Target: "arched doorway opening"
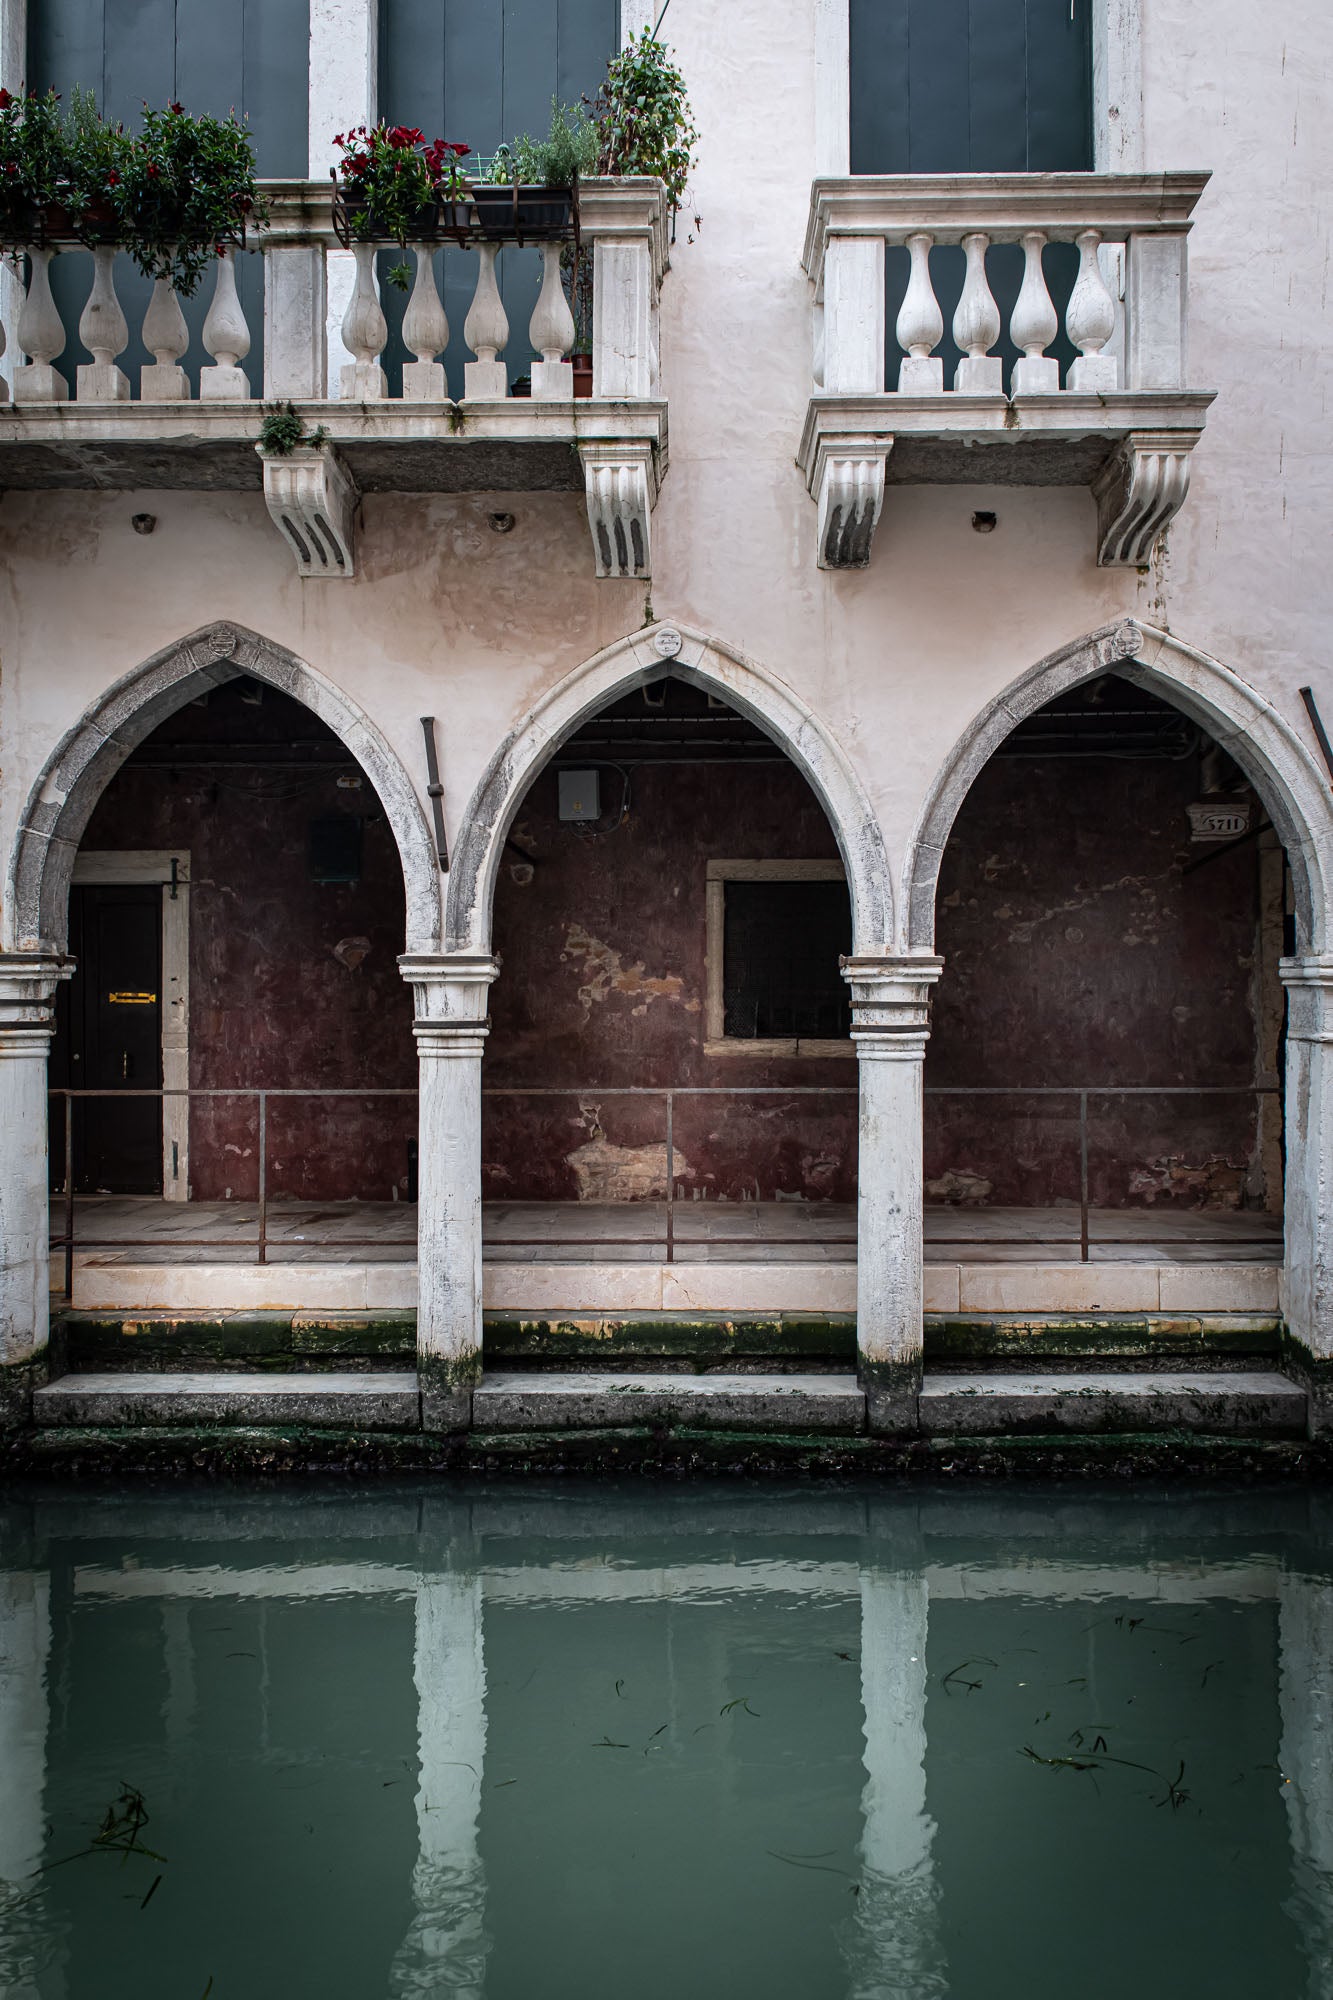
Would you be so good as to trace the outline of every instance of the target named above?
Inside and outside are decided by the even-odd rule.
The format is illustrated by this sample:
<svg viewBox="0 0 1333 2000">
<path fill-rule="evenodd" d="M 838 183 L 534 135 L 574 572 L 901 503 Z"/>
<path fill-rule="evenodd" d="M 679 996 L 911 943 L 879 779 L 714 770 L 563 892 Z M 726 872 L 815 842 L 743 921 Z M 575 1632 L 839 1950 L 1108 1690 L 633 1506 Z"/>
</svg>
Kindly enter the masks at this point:
<svg viewBox="0 0 1333 2000">
<path fill-rule="evenodd" d="M 1282 1091 L 1283 1273 L 1280 1306 L 1283 1339 L 1318 1362 L 1327 1345 L 1322 1307 L 1331 1263 L 1321 1190 L 1329 1127 L 1327 1063 L 1329 813 L 1327 783 L 1299 735 L 1271 703 L 1221 663 L 1162 632 L 1128 621 L 1092 634 L 1045 658 L 993 700 L 961 738 L 932 787 L 906 854 L 904 907 L 910 948 L 926 949 L 936 936 L 936 890 L 951 831 L 974 781 L 1004 740 L 1039 711 L 1106 674 L 1177 709 L 1199 732 L 1190 790 L 1219 778 L 1224 792 L 1249 790 L 1250 827 L 1227 836 L 1246 845 L 1184 877 L 1189 855 L 1212 845 L 1191 840 L 1177 818 L 1162 838 L 1184 842 L 1172 894 L 1183 915 L 1172 948 L 1193 929 L 1197 911 L 1222 895 L 1227 869 L 1251 870 L 1243 883 L 1233 874 L 1230 936 L 1255 921 L 1254 964 L 1242 994 L 1235 951 L 1228 1004 L 1233 1038 L 1228 1054 L 1210 1028 L 1212 1054 L 1229 1065 L 1217 1088 L 1252 1099 Z M 955 1262 L 961 1309 L 980 1311 L 983 1291 L 997 1310 L 1052 1310 L 1077 1295 L 1078 1310 L 1187 1312 L 1206 1295 L 1209 1309 L 1229 1309 L 1244 1288 L 1234 1278 L 1239 1264 L 1256 1272 L 1245 1303 L 1279 1325 L 1278 1268 L 1252 1264 L 1248 1248 L 1220 1264 L 1211 1244 L 1185 1245 L 1182 1256 L 1129 1266 L 1135 1247 L 1106 1244 L 1106 1255 L 1081 1289 L 1062 1265 L 1035 1263 L 1031 1252 L 1047 1222 L 1039 1220 L 1022 1245 L 987 1252 L 990 1276 L 984 1286 Z M 1154 1218 L 1230 1190 L 1265 1206 L 1242 1212 L 1241 1228 L 1273 1212 L 1276 1144 L 1273 1118 L 1255 1111 L 1248 1145 L 1245 1130 L 1210 1135 L 1197 1123 L 1187 1146 L 1150 1129 L 1152 1105 L 1136 1107 L 1137 1128 L 1121 1119 L 1119 1167 L 1105 1148 L 1103 1185 L 1109 1195 L 1154 1195 L 1137 1225 L 1154 1252 L 1162 1240 Z M 1273 1050 L 1272 956 L 1279 913 L 1291 952 L 1277 970 L 1287 993 L 1281 1080 L 1263 1081 Z M 1202 1067 L 1184 1021 L 1171 1013 L 1178 1069 Z M 1287 887 L 1278 904 L 1272 831 L 1285 855 Z M 1201 1002 L 1191 974 L 1190 992 L 1169 1004 L 1217 1010 L 1218 996 Z M 1152 947 L 1120 943 L 1117 954 L 1146 967 Z M 995 924 L 1023 924 L 995 892 Z M 1161 1071 L 1144 1080 L 1143 1099 L 1163 1098 Z M 951 1170 L 936 1151 L 931 1178 L 940 1182 Z M 956 1180 L 938 1192 L 965 1198 L 967 1183 Z M 1202 792 L 1182 804 L 1210 807 L 1219 802 Z M 1165 1009 L 1159 1007 L 1157 1055 L 1162 1060 Z M 1102 829 L 1079 807 L 1089 840 Z M 1120 1029 L 1121 1057 L 1128 1066 L 1130 1036 Z M 1003 1091 L 1034 1078 L 1004 1077 Z M 1071 910 L 1064 927 L 1087 930 Z M 1127 1165 L 1123 1155 L 1137 1147 L 1144 1157 Z M 1115 1142 L 1114 1119 L 1100 1137 Z"/>
<path fill-rule="evenodd" d="M 1256 790 L 1217 739 L 1155 691 L 1109 672 L 1078 683 L 1017 723 L 975 777 L 953 823 L 940 867 L 935 935 L 946 969 L 936 994 L 925 1080 L 925 1189 L 928 1256 L 1051 1264 L 1072 1261 L 1142 1265 L 1278 1263 L 1281 1259 L 1283 994 L 1277 964 L 1294 943 L 1294 911 L 1283 846 Z"/>
<path fill-rule="evenodd" d="M 579 718 L 526 786 L 507 826 L 494 895 L 494 951 L 502 969 L 490 993 L 491 1026 L 483 1076 L 482 1167 L 489 1291 L 495 1303 L 739 1312 L 854 1304 L 857 1080 L 849 991 L 840 963 L 853 949 L 852 903 L 844 863 L 825 807 L 783 746 L 716 688 L 659 671 Z M 579 1265 L 559 1276 L 523 1266 Z"/>
<path fill-rule="evenodd" d="M 92 1307 L 365 1306 L 328 1266 L 382 1259 L 401 1268 L 400 1306 L 413 1304 L 417 1096 L 410 1000 L 396 966 L 405 942 L 438 943 L 439 899 L 430 840 L 412 785 L 383 739 L 342 693 L 293 655 L 233 626 L 196 633 L 119 682 L 64 740 L 33 791 L 15 852 L 6 919 L 19 951 L 58 969 L 50 1151 L 65 1296 Z M 304 1267 L 290 1284 L 255 1266 Z"/>
</svg>

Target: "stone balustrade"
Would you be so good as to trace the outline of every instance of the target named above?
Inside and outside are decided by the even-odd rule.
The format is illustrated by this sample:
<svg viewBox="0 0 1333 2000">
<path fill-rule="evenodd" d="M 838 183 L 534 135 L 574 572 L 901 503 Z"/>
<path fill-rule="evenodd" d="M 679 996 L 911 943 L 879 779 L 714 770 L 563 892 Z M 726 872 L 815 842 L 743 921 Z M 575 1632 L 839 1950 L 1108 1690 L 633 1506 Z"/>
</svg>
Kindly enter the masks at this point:
<svg viewBox="0 0 1333 2000">
<path fill-rule="evenodd" d="M 1099 505 L 1098 561 L 1104 565 L 1141 566 L 1186 496 L 1190 455 L 1212 394 L 1190 390 L 1187 357 L 1187 238 L 1206 173 L 1159 175 L 993 175 L 861 177 L 814 182 L 802 264 L 812 286 L 814 379 L 800 456 L 819 514 L 819 563 L 826 568 L 865 566 L 889 482 L 1089 485 Z M 946 380 L 939 251 L 951 252 L 962 278 L 949 328 L 958 358 Z M 993 288 L 996 248 L 1021 253 L 1021 276 L 1009 312 L 1002 314 Z M 886 251 L 906 252 L 906 274 L 889 344 Z M 1078 262 L 1067 290 L 1053 283 L 1048 247 L 1074 245 Z"/>
<path fill-rule="evenodd" d="M 599 577 L 649 577 L 649 517 L 666 457 L 665 409 L 658 388 L 657 302 L 666 264 L 666 202 L 660 182 L 598 179 L 580 189 L 579 230 L 592 264 L 592 394 L 576 400 L 571 354 L 576 330 L 561 274 L 561 244 L 472 228 L 456 239 L 409 244 L 412 279 L 400 330 L 407 358 L 391 377 L 384 364 L 391 334 L 377 278 L 377 255 L 400 246 L 366 241 L 343 249 L 335 232 L 328 182 L 269 182 L 263 187 L 269 216 L 255 243 L 262 268 L 263 379 L 248 361 L 255 339 L 236 283 L 237 252 L 227 249 L 214 262 L 195 396 L 186 367 L 192 340 L 180 302 L 168 281 L 154 284 L 141 325 L 147 361 L 134 384 L 122 364 L 131 332 L 117 293 L 117 252 L 69 243 L 35 245 L 18 264 L 23 298 L 10 332 L 11 380 L 0 379 L 0 485 L 77 484 L 80 463 L 88 464 L 88 484 L 105 485 L 108 444 L 130 484 L 137 453 L 154 460 L 152 483 L 203 486 L 259 483 L 254 455 L 264 403 L 291 402 L 322 441 L 261 465 L 266 500 L 304 575 L 347 576 L 354 567 L 352 518 L 359 490 L 583 487 Z M 504 355 L 514 339 L 495 273 L 500 249 L 508 260 L 530 258 L 542 275 L 526 331 L 534 353 L 528 397 L 514 396 Z M 89 281 L 77 335 L 93 360 L 76 365 L 73 386 L 58 365 L 70 339 L 50 283 L 56 257 L 80 260 Z M 438 276 L 441 268 L 472 291 L 462 330 L 468 350 L 461 399 L 451 399 L 442 357 L 452 337 Z"/>
</svg>

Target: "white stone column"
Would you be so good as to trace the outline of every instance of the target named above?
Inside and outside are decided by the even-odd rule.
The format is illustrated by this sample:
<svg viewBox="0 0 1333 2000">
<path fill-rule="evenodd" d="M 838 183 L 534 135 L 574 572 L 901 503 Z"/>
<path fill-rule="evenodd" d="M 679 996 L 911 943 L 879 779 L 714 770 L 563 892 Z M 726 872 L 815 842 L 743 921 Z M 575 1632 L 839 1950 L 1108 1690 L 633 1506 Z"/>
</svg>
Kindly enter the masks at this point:
<svg viewBox="0 0 1333 2000">
<path fill-rule="evenodd" d="M 30 1896 L 41 1880 L 36 1871 L 42 1866 L 45 1840 L 44 1798 L 48 1715 L 46 1676 L 50 1647 L 49 1575 L 29 1567 L 0 1571 L 0 1909 L 14 1897 Z M 0 1991 L 7 2000 L 41 2000 L 39 1982 L 46 1921 L 39 1901 L 11 1911 L 0 1925 Z"/>
<path fill-rule="evenodd" d="M 600 231 L 594 236 L 593 329 L 593 394 L 599 398 L 648 398 L 654 394 L 655 314 L 658 306 L 651 229 L 643 226 L 618 231 Z"/>
<path fill-rule="evenodd" d="M 412 1884 L 416 1915 L 392 1966 L 389 1991 L 395 1996 L 454 1996 L 454 2000 L 483 2000 L 488 1939 L 485 1930 L 485 1881 L 478 1845 L 486 1732 L 482 1583 L 477 1575 L 449 1574 L 419 1580 L 416 1601 L 415 1682 L 418 1702 L 419 1786 L 417 1795 L 418 1853 Z"/>
<path fill-rule="evenodd" d="M 943 969 L 941 958 L 924 956 L 893 958 L 854 957 L 844 961 L 843 972 L 851 987 L 860 1083 L 857 1280 L 858 1375 L 866 1396 L 870 1429 L 889 1433 L 916 1429 L 922 1365 L 923 1298 L 922 1179 L 923 1064 L 928 1033 L 928 993 Z"/>
<path fill-rule="evenodd" d="M 850 57 L 849 0 L 815 0 L 814 25 L 815 93 L 815 175 L 845 177 L 850 171 Z"/>
<path fill-rule="evenodd" d="M 1285 1242 L 1284 1315 L 1289 1354 L 1298 1372 L 1306 1379 L 1310 1400 L 1310 1429 L 1313 1436 L 1333 1432 L 1333 957 L 1333 953 L 1280 959 L 1279 972 L 1287 991 L 1284 1224 Z"/>
<path fill-rule="evenodd" d="M 928 1586 L 921 1567 L 905 1572 L 866 1567 L 861 1574 L 861 1665 L 866 1781 L 862 1797 L 861 1892 L 857 1901 L 849 1994 L 852 2000 L 922 2000 L 947 1993 L 932 1858 L 934 1826 L 926 1804 L 926 1705 Z"/>
<path fill-rule="evenodd" d="M 1323 1577 L 1286 1573 L 1279 1585 L 1279 1688 L 1282 1728 L 1280 1752 L 1283 1798 L 1287 1808 L 1295 1894 L 1291 1905 L 1307 1956 L 1309 2000 L 1326 2000 L 1333 1987 L 1333 1584 Z"/>
<path fill-rule="evenodd" d="M 52 1002 L 59 981 L 73 972 L 72 964 L 39 953 L 0 954 L 0 1426 L 27 1421 L 34 1374 L 43 1363 L 49 1330 L 48 1170 L 48 1053 L 54 1025 Z"/>
<path fill-rule="evenodd" d="M 823 384 L 829 394 L 879 394 L 885 385 L 885 242 L 880 236 L 837 236 L 830 238 L 825 254 L 823 276 Z"/>
<path fill-rule="evenodd" d="M 482 1056 L 488 1028 L 487 991 L 499 968 L 493 958 L 482 955 L 408 955 L 398 960 L 402 974 L 413 988 L 420 1083 L 418 1185 L 418 1304 L 417 1347 L 425 1429 L 454 1432 L 470 1425 L 472 1391 L 481 1375 L 482 1358 L 481 1111 Z"/>
<path fill-rule="evenodd" d="M 332 143 L 335 134 L 363 124 L 371 127 L 377 119 L 379 0 L 310 0 L 308 104 L 309 134 L 309 172 L 312 179 L 327 180 L 330 168 L 338 165 L 340 159 Z M 327 381 L 331 387 L 341 382 L 341 368 L 354 360 L 342 341 L 341 327 L 355 288 L 355 263 L 351 252 L 331 249 L 327 254 L 325 286 Z"/>
</svg>

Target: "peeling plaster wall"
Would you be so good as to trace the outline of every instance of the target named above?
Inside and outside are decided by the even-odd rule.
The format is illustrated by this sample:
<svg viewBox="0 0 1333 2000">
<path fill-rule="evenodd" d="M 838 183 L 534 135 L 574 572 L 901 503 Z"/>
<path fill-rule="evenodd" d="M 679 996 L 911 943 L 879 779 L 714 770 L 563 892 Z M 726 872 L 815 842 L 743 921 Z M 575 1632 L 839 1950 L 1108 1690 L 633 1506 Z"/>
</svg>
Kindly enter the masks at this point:
<svg viewBox="0 0 1333 2000">
<path fill-rule="evenodd" d="M 359 1085 L 416 1089 L 411 1000 L 395 964 L 403 945 L 405 895 L 395 844 L 371 786 L 340 790 L 336 777 L 357 775 L 349 762 L 334 770 L 172 768 L 147 761 L 141 751 L 111 780 L 82 844 L 100 850 L 187 847 L 190 851 L 190 1082 L 193 1087 Z M 307 1199 L 390 1198 L 407 1194 L 408 1144 L 416 1132 L 416 1098 L 310 1102 L 275 1099 L 268 1104 L 268 1192 Z M 196 1200 L 253 1199 L 257 1192 L 257 1109 L 254 1099 L 196 1099 L 191 1108 L 190 1187 Z M 320 748 L 336 744 L 330 733 L 296 703 L 267 689 L 259 706 L 244 705 L 236 682 L 169 718 L 143 748 L 155 752 L 168 741 L 286 740 L 295 736 Z M 309 879 L 308 821 L 345 812 L 364 817 L 361 879 L 354 885 L 320 884 Z"/>
<path fill-rule="evenodd" d="M 1078 1098 L 1032 1096 L 1031 1086 L 1241 1086 L 1275 1081 L 1265 1047 L 1277 983 L 1271 958 L 1261 965 L 1260 847 L 1253 839 L 1225 853 L 1190 843 L 1186 807 L 1199 793 L 1198 760 L 1130 762 L 1084 755 L 1076 758 L 995 757 L 982 771 L 955 823 L 940 878 L 938 932 L 946 970 L 935 995 L 926 1089 L 974 1087 L 1010 1089 L 1007 1097 L 926 1096 L 926 1199 L 970 1205 L 1078 1203 L 1080 1186 Z M 1092 1202 L 1118 1206 L 1281 1207 L 1281 1165 L 1262 1144 L 1255 1097 L 1135 1095 L 1089 1098 L 1089 1191 Z"/>
<path fill-rule="evenodd" d="M 661 305 L 662 382 L 670 403 L 671 463 L 654 521 L 653 611 L 732 642 L 798 690 L 853 762 L 878 815 L 896 868 L 934 776 L 977 709 L 1039 656 L 1121 615 L 1138 615 L 1222 659 L 1263 692 L 1307 745 L 1311 736 L 1296 690 L 1307 681 L 1333 716 L 1327 645 L 1333 500 L 1327 284 L 1333 147 L 1333 11 L 1307 0 L 1276 21 L 1244 0 L 1156 0 L 1144 7 L 1144 167 L 1212 167 L 1191 243 L 1191 380 L 1220 392 L 1194 463 L 1190 497 L 1159 560 L 1142 575 L 1095 568 L 1093 501 L 1073 489 L 892 487 L 867 573 L 825 574 L 815 568 L 815 509 L 792 462 L 810 383 L 810 297 L 798 263 L 815 138 L 815 0 L 674 0 L 667 28 L 689 80 L 702 141 L 690 215 L 683 216 Z M 582 501 L 574 495 L 368 496 L 362 507 L 356 580 L 300 583 L 257 494 L 61 493 L 0 497 L 0 843 L 8 854 L 29 787 L 59 737 L 111 679 L 209 618 L 237 618 L 315 663 L 373 715 L 425 796 L 418 717 L 439 714 L 446 815 L 455 830 L 490 756 L 540 693 L 647 615 L 642 585 L 594 582 Z M 501 507 L 516 514 L 513 534 L 492 535 L 486 516 Z M 975 508 L 997 511 L 993 535 L 970 531 Z M 131 533 L 132 514 L 158 515 L 151 538 Z"/>
<path fill-rule="evenodd" d="M 594 833 L 558 820 L 556 774 L 545 772 L 532 787 L 514 825 L 496 896 L 496 947 L 503 969 L 491 992 L 492 1027 L 485 1067 L 482 1186 L 488 1199 L 646 1200 L 666 1193 L 666 1089 L 774 1086 L 772 1093 L 674 1097 L 673 1137 L 675 1191 L 686 1200 L 852 1199 L 855 1188 L 857 1110 L 855 1060 L 705 1055 L 705 870 L 707 859 L 836 859 L 837 848 L 822 808 L 799 773 L 788 764 L 698 764 L 642 765 L 632 773 L 629 816 L 612 831 Z M 621 801 L 620 779 L 606 767 L 601 782 L 608 824 Z M 819 1095 L 791 1095 L 791 1086 L 824 1086 Z"/>
</svg>

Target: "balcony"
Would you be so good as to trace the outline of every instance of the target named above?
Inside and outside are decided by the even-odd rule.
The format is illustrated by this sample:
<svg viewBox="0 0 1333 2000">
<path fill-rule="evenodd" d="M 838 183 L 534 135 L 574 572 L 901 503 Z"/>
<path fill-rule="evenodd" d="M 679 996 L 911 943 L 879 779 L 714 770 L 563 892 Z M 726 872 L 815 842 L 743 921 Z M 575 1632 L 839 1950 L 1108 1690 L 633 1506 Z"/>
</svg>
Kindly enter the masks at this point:
<svg viewBox="0 0 1333 2000">
<path fill-rule="evenodd" d="M 815 304 L 814 378 L 798 460 L 819 510 L 818 565 L 831 569 L 866 567 L 887 483 L 1079 486 L 1092 489 L 1098 512 L 1097 561 L 1102 566 L 1141 567 L 1187 495 L 1190 460 L 1214 393 L 1187 387 L 1187 237 L 1207 173 L 1158 175 L 995 175 L 863 177 L 814 181 L 803 260 Z M 955 366 L 942 352 L 950 293 Z M 886 348 L 886 324 L 895 310 L 894 340 Z"/>
<path fill-rule="evenodd" d="M 31 255 L 17 336 L 28 363 L 13 368 L 0 405 L 0 488 L 259 490 L 302 575 L 332 578 L 354 574 L 357 499 L 362 492 L 583 491 L 597 577 L 648 578 L 651 574 L 650 516 L 667 462 L 667 420 L 657 377 L 658 294 L 667 265 L 667 213 L 663 187 L 654 180 L 595 180 L 581 185 L 576 226 L 592 270 L 592 394 L 577 396 L 569 354 L 576 334 L 560 279 L 561 241 L 475 221 L 417 263 L 412 294 L 395 337 L 396 359 L 376 277 L 376 253 L 394 245 L 339 247 L 328 182 L 269 182 L 263 188 L 270 212 L 254 257 L 220 257 L 203 324 L 193 336 L 172 290 L 156 286 L 143 316 L 143 347 L 153 358 L 130 378 L 118 364 L 131 339 L 115 286 L 133 281 L 128 258 L 66 242 L 55 247 L 66 302 L 75 267 L 79 338 L 93 359 L 77 369 L 74 397 L 55 365 L 71 336 L 50 290 L 52 252 Z M 496 279 L 496 252 L 530 299 L 531 393 L 514 395 L 503 355 L 512 333 Z M 291 403 L 313 439 L 283 458 L 259 454 L 262 403 Z M 451 342 L 444 300 L 460 301 L 467 304 L 461 331 L 474 359 L 454 366 L 463 394 L 453 397 L 440 356 Z M 245 363 L 262 326 L 262 372 Z M 201 345 L 208 362 L 190 369 Z"/>
</svg>

